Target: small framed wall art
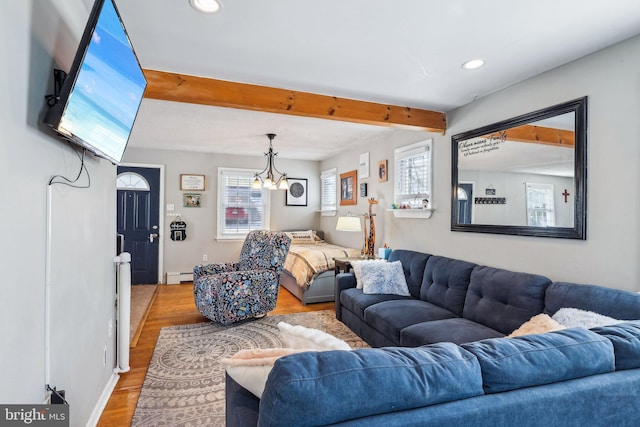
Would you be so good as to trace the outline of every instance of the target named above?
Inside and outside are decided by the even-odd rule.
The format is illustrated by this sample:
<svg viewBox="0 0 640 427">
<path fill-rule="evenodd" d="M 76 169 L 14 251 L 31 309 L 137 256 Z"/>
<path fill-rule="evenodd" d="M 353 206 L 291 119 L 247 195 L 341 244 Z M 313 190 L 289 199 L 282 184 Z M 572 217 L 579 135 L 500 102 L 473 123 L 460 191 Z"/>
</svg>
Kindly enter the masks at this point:
<svg viewBox="0 0 640 427">
<path fill-rule="evenodd" d="M 286 206 L 307 206 L 308 201 L 307 190 L 307 179 L 287 178 L 289 188 L 286 192 Z"/>
<path fill-rule="evenodd" d="M 340 174 L 340 205 L 357 205 L 357 199 L 356 195 L 357 189 L 357 170 L 352 171 Z"/>
<path fill-rule="evenodd" d="M 388 160 L 382 160 L 378 162 L 378 181 L 381 182 L 387 182 L 388 180 Z"/>
<path fill-rule="evenodd" d="M 205 175 L 181 174 L 180 177 L 180 189 L 190 191 L 205 191 Z"/>
<path fill-rule="evenodd" d="M 364 153 L 360 154 L 359 160 L 358 177 L 359 179 L 368 178 L 369 176 L 369 152 Z"/>
<path fill-rule="evenodd" d="M 183 196 L 184 203 L 184 207 L 201 207 L 201 194 L 195 193 L 185 193 Z"/>
</svg>

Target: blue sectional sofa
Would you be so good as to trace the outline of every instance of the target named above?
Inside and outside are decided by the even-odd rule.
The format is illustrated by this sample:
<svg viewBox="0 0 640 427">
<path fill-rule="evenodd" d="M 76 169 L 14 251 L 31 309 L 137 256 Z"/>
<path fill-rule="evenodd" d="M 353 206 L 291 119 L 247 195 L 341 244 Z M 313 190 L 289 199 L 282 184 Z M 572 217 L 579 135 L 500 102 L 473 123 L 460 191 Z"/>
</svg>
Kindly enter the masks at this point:
<svg viewBox="0 0 640 427">
<path fill-rule="evenodd" d="M 640 319 L 640 294 L 596 286 L 557 282 L 540 275 L 516 272 L 479 265 L 465 261 L 408 250 L 394 250 L 388 262 L 401 261 L 411 296 L 368 294 L 356 288 L 355 276 L 351 273 L 338 275 L 336 279 L 335 316 L 373 347 L 394 346 L 415 347 L 444 341 L 459 344 L 508 335 L 536 314 L 543 313 L 553 315 L 559 308 L 568 307 L 591 311 L 622 320 Z"/>
<path fill-rule="evenodd" d="M 640 294 L 596 286 L 554 282 L 540 275 L 513 272 L 414 251 L 395 250 L 388 261 L 401 261 L 411 296 L 368 294 L 357 288 L 353 274 L 339 274 L 336 279 L 336 316 L 375 348 L 350 351 L 309 352 L 290 355 L 277 360 L 269 376 L 262 399 L 257 398 L 228 377 L 226 393 L 227 426 L 452 426 L 636 426 L 640 417 L 637 401 L 640 391 L 640 322 L 631 319 L 640 319 Z M 512 338 L 504 337 L 538 313 L 553 314 L 564 306 L 597 312 L 627 322 L 590 329 L 576 328 Z"/>
</svg>

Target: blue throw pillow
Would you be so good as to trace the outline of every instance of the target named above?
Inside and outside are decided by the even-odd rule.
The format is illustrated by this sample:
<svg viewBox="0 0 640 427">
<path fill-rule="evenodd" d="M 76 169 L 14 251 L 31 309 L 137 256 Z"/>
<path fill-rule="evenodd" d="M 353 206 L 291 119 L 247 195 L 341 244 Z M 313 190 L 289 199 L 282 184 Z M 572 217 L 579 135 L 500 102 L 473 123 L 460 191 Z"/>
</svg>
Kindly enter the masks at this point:
<svg viewBox="0 0 640 427">
<path fill-rule="evenodd" d="M 362 264 L 361 269 L 360 267 L 363 286 L 363 293 L 368 294 L 391 294 L 405 296 L 410 296 L 409 290 L 407 284 L 402 265 L 399 260 L 394 262 L 377 262 Z"/>
<path fill-rule="evenodd" d="M 584 328 L 575 328 L 541 334 L 528 335 L 519 337 L 490 339 L 461 345 L 477 357 L 481 367 L 485 393 L 493 393 L 546 384 L 614 371 L 615 365 L 613 347 L 610 341 Z"/>
<path fill-rule="evenodd" d="M 477 359 L 470 353 L 452 343 L 441 343 L 415 348 L 402 348 L 362 349 L 350 351 L 305 352 L 283 357 L 277 360 L 269 376 L 260 404 L 259 425 L 263 427 L 295 426 L 300 427 L 332 424 L 351 419 L 437 404 L 482 395 L 482 378 Z"/>
<path fill-rule="evenodd" d="M 640 368 L 640 321 L 630 321 L 614 325 L 598 327 L 591 329 L 594 332 L 607 338 L 612 342 L 614 349 L 616 370 L 620 370 Z"/>
</svg>

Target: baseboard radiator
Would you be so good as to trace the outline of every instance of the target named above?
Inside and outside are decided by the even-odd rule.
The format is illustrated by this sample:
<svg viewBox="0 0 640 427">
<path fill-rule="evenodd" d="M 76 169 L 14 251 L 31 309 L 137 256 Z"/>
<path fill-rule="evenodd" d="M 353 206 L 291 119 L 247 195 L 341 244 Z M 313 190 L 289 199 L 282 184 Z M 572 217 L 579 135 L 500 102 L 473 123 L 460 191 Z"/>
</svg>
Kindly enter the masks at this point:
<svg viewBox="0 0 640 427">
<path fill-rule="evenodd" d="M 193 272 L 166 272 L 166 284 L 178 284 L 188 282 L 193 282 Z"/>
</svg>

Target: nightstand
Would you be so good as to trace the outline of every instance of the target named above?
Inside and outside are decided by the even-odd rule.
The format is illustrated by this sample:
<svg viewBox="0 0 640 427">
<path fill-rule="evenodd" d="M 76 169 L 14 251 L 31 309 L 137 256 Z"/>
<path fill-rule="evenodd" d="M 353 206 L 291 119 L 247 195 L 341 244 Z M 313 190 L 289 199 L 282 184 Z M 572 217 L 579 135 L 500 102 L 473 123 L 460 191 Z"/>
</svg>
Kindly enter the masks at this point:
<svg viewBox="0 0 640 427">
<path fill-rule="evenodd" d="M 358 257 L 340 257 L 334 258 L 335 266 L 335 273 L 336 275 L 343 272 L 348 273 L 351 269 L 351 262 L 355 261 L 370 260 L 375 259 L 375 257 L 370 257 L 368 256 L 364 257 L 360 256 Z"/>
</svg>

